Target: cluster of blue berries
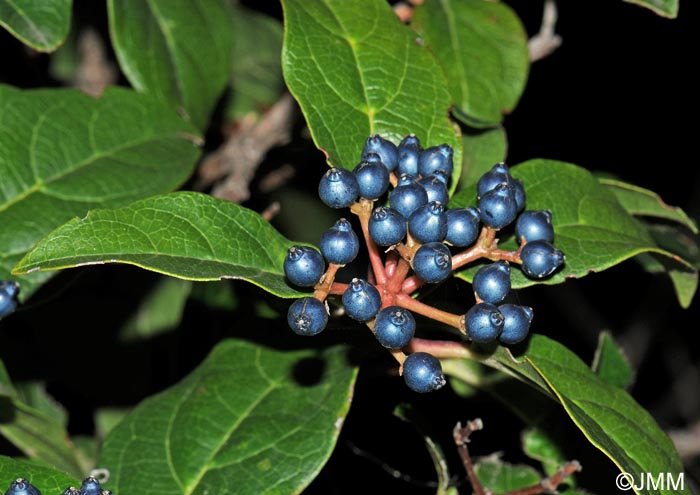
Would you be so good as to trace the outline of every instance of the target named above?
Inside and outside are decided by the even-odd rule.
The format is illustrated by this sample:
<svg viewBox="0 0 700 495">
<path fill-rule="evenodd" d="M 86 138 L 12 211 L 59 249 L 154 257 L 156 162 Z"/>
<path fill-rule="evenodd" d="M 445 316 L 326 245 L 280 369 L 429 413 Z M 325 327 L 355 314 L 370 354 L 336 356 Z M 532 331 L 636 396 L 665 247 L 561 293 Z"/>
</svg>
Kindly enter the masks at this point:
<svg viewBox="0 0 700 495">
<path fill-rule="evenodd" d="M 79 489 L 71 486 L 62 492 L 62 495 L 112 495 L 111 491 L 102 489 L 100 482 L 95 477 L 89 477 L 83 480 Z M 41 492 L 27 480 L 23 478 L 19 478 L 12 482 L 5 495 L 41 495 Z"/>
<path fill-rule="evenodd" d="M 14 281 L 0 281 L 0 320 L 14 312 L 17 306 L 17 297 L 19 293 L 19 284 Z"/>
<path fill-rule="evenodd" d="M 554 272 L 564 261 L 564 255 L 552 245 L 553 231 L 550 211 L 525 211 L 525 191 L 521 182 L 512 177 L 506 165 L 497 164 L 479 180 L 476 207 L 447 209 L 448 189 L 453 170 L 453 150 L 447 143 L 424 149 L 415 135 L 406 136 L 398 146 L 376 134 L 366 140 L 359 163 L 353 171 L 332 167 L 321 178 L 318 189 L 321 200 L 332 208 L 348 208 L 359 217 L 372 268 L 368 279 L 354 278 L 348 285 L 334 282 L 337 270 L 355 259 L 359 252 L 360 240 L 347 219 L 341 219 L 321 236 L 319 250 L 306 246 L 291 246 L 283 262 L 288 281 L 299 287 L 314 287 L 314 294 L 294 301 L 288 310 L 288 325 L 299 335 L 316 335 L 326 327 L 329 315 L 326 300 L 329 295 L 339 295 L 347 316 L 367 324 L 381 345 L 389 349 L 401 364 L 403 377 L 411 390 L 426 392 L 440 388 L 445 382 L 439 360 L 427 352 L 403 353 L 414 337 L 416 327 L 415 312 L 456 327 L 471 341 L 485 343 L 499 339 L 502 344 L 515 344 L 527 336 L 533 314 L 531 308 L 503 303 L 511 288 L 509 262 L 521 263 L 525 275 L 541 279 Z M 424 284 L 443 282 L 455 270 L 477 259 L 487 259 L 495 262 L 478 270 L 473 283 L 477 303 L 464 315 L 452 315 L 421 303 L 411 295 Z M 520 248 L 516 251 L 503 251 L 497 247 L 496 233 L 514 222 Z M 379 202 L 391 188 L 386 200 Z"/>
</svg>

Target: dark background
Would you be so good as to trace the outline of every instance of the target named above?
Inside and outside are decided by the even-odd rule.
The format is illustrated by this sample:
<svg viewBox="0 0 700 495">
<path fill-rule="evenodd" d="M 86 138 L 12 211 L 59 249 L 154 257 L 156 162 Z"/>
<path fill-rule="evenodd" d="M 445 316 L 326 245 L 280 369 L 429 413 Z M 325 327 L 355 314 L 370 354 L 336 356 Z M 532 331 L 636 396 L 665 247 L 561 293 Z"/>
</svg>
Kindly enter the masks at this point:
<svg viewBox="0 0 700 495">
<path fill-rule="evenodd" d="M 666 20 L 645 9 L 615 0 L 560 1 L 557 29 L 564 44 L 550 56 L 533 64 L 522 102 L 505 121 L 509 142 L 508 162 L 512 165 L 537 156 L 567 161 L 592 170 L 612 172 L 621 178 L 658 192 L 667 203 L 682 207 L 696 221 L 700 215 L 698 162 L 697 151 L 698 79 L 691 69 L 697 68 L 698 3 L 684 0 L 678 20 Z M 154 276 L 128 267 L 105 267 L 62 274 L 40 291 L 28 306 L 0 327 L 0 357 L 16 380 L 48 378 L 50 392 L 70 409 L 72 433 L 93 433 L 92 414 L 97 407 L 130 405 L 174 382 L 195 366 L 218 339 L 235 333 L 253 317 L 245 310 L 214 313 L 193 301 L 177 334 L 126 347 L 114 344 L 114 332 L 155 280 Z M 700 422 L 700 371 L 697 298 L 689 310 L 678 308 L 669 280 L 644 273 L 632 260 L 610 270 L 556 287 L 538 287 L 521 291 L 520 300 L 536 308 L 534 331 L 548 334 L 573 349 L 586 363 L 591 360 L 599 331 L 609 329 L 627 353 L 638 374 L 630 393 L 668 430 L 687 430 Z M 502 405 L 483 393 L 464 402 L 449 389 L 425 396 L 412 395 L 390 372 L 392 361 L 366 338 L 350 336 L 345 322 L 340 336 L 366 351 L 354 403 L 333 458 L 309 490 L 312 494 L 343 494 L 371 488 L 378 492 L 428 494 L 435 490 L 421 485 L 434 479 L 432 465 L 415 430 L 391 415 L 399 402 L 413 402 L 445 450 L 460 484 L 465 479 L 449 441 L 454 422 L 482 417 L 487 430 L 474 435 L 472 450 L 478 456 L 502 450 L 507 461 L 527 461 L 519 452 L 519 433 L 524 425 Z M 48 73 L 48 56 L 32 54 L 3 30 L 0 34 L 0 82 L 26 87 L 58 86 Z M 585 470 L 579 475 L 584 485 L 601 494 L 611 493 L 616 468 L 589 446 L 574 427 L 564 431 Z M 285 149 L 274 152 L 271 161 L 287 159 L 301 171 L 288 187 L 312 192 L 325 164 L 302 138 Z M 106 32 L 104 9 L 100 2 L 76 1 L 76 18 Z M 542 2 L 509 2 L 521 15 L 531 35 L 539 28 Z M 241 301 L 265 298 L 273 307 L 278 303 L 244 283 L 234 285 Z M 700 462 L 697 456 L 686 460 L 689 478 L 700 480 Z M 281 329 L 270 322 L 269 336 L 275 339 Z M 282 15 L 271 1 L 265 5 L 271 15 Z M 0 453 L 16 454 L 9 445 L 0 443 Z M 459 288 L 447 284 L 437 298 Z M 257 198 L 250 207 L 262 206 L 268 198 Z M 400 470 L 400 480 L 388 473 L 389 468 Z M 333 342 L 335 338 L 323 337 L 319 345 Z"/>
</svg>

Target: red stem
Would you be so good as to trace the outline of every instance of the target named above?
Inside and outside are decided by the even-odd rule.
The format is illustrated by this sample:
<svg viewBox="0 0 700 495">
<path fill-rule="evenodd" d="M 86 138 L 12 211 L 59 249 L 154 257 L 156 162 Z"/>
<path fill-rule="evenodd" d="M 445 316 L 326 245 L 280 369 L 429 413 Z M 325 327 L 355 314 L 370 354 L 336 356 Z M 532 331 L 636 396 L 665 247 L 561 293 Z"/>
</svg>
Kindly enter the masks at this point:
<svg viewBox="0 0 700 495">
<path fill-rule="evenodd" d="M 373 205 L 373 201 L 362 198 L 359 202 L 352 205 L 351 211 L 359 217 L 363 233 L 364 239 L 368 249 L 368 253 L 374 276 L 377 285 L 386 285 L 387 279 L 380 253 L 378 248 L 369 234 L 368 228 L 368 224 Z"/>
<path fill-rule="evenodd" d="M 443 311 L 423 303 L 405 294 L 397 294 L 395 297 L 395 303 L 399 306 L 437 321 L 444 323 L 457 329 L 462 333 L 466 335 L 466 329 L 464 319 L 464 315 L 458 315 Z"/>
<path fill-rule="evenodd" d="M 450 341 L 439 341 L 427 339 L 413 338 L 409 344 L 408 349 L 412 352 L 427 352 L 439 359 L 474 359 L 474 354 L 467 343 L 462 342 Z"/>
</svg>

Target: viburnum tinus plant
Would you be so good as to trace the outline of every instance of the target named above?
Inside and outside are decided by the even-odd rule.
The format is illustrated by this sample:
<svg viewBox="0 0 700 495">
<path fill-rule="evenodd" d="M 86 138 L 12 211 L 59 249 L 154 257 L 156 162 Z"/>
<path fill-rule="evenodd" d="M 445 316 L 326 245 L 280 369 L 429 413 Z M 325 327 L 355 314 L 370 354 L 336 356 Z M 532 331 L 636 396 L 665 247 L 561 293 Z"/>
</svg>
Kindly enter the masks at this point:
<svg viewBox="0 0 700 495">
<path fill-rule="evenodd" d="M 697 303 L 697 223 L 648 189 L 626 182 L 635 163 L 598 146 L 586 108 L 575 107 L 585 95 L 565 84 L 534 110 L 524 103 L 542 77 L 527 79 L 547 64 L 561 78 L 565 48 L 535 64 L 557 47 L 555 4 L 537 6 L 486 0 L 330 0 L 266 2 L 171 0 L 47 0 L 43 2 L 0 2 L 3 63 L 0 82 L 0 492 L 6 495 L 69 494 L 342 494 L 359 492 L 464 494 L 613 493 L 617 476 L 639 493 L 689 493 L 696 467 L 686 447 L 679 453 L 670 437 L 687 439 L 695 410 L 684 389 L 695 352 L 680 326 L 658 316 L 676 298 L 683 309 Z M 578 148 L 543 154 L 582 162 L 577 164 L 523 155 L 521 143 L 559 144 L 544 129 L 542 116 L 551 108 L 580 108 L 561 128 L 581 137 L 598 161 L 587 162 Z M 674 126 L 644 125 L 658 134 L 634 141 L 639 161 L 657 147 L 668 155 L 677 147 L 658 136 Z M 678 2 L 634 0 L 664 16 L 675 17 Z M 561 19 L 578 19 L 591 2 L 561 2 Z M 643 8 L 607 3 L 605 8 L 663 23 Z M 651 81 L 644 97 L 645 114 L 675 105 L 650 103 Z M 634 88 L 657 73 L 641 63 Z M 646 475 L 668 474 L 662 487 L 645 485 Z M 667 36 L 646 29 L 639 39 L 667 42 Z M 616 131 L 637 121 L 615 113 Z M 686 176 L 674 183 L 674 192 L 693 182 Z M 590 84 L 592 99 L 606 96 Z"/>
</svg>

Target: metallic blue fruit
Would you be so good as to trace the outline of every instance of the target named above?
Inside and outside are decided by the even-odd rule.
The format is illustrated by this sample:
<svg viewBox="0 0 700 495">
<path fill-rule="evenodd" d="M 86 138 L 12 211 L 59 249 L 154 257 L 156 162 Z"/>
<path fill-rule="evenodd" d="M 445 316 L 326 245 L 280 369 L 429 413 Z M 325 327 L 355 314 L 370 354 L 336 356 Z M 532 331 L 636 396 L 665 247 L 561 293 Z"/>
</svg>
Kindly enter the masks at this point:
<svg viewBox="0 0 700 495">
<path fill-rule="evenodd" d="M 394 208 L 379 206 L 372 211 L 368 224 L 368 229 L 370 236 L 375 243 L 381 246 L 392 246 L 404 240 L 407 230 L 405 217 Z"/>
<path fill-rule="evenodd" d="M 348 170 L 334 167 L 329 169 L 322 177 L 318 189 L 318 193 L 321 200 L 327 205 L 336 209 L 350 206 L 359 197 L 359 187 L 354 174 Z"/>
<path fill-rule="evenodd" d="M 506 261 L 500 260 L 495 262 L 481 267 L 474 276 L 473 283 L 474 292 L 481 301 L 493 304 L 497 304 L 503 301 L 510 291 L 511 287 L 510 268 Z"/>
<path fill-rule="evenodd" d="M 361 197 L 369 200 L 373 200 L 378 198 L 384 194 L 388 188 L 389 184 L 389 172 L 385 166 L 379 161 L 373 161 L 370 156 L 370 161 L 363 160 L 354 170 L 354 174 L 358 184 Z"/>
<path fill-rule="evenodd" d="M 62 495 L 79 495 L 79 493 L 80 493 L 78 489 L 72 486 L 71 486 L 67 488 L 62 492 Z"/>
<path fill-rule="evenodd" d="M 446 238 L 448 228 L 447 221 L 447 216 L 443 204 L 438 202 L 431 202 L 417 208 L 408 219 L 408 230 L 413 238 L 420 243 L 441 242 Z"/>
<path fill-rule="evenodd" d="M 316 285 L 323 274 L 325 266 L 322 254 L 313 248 L 306 246 L 294 246 L 289 249 L 284 261 L 284 273 L 292 284 L 303 287 L 310 287 Z"/>
<path fill-rule="evenodd" d="M 455 246 L 461 247 L 470 245 L 478 238 L 480 231 L 479 227 L 480 221 L 480 216 L 478 210 L 472 206 L 467 208 L 459 208 L 449 209 L 446 211 L 448 227 L 446 241 Z"/>
<path fill-rule="evenodd" d="M 0 281 L 0 319 L 13 313 L 17 306 L 17 302 L 16 297 L 19 292 L 19 284 L 15 281 Z"/>
<path fill-rule="evenodd" d="M 8 489 L 5 493 L 5 495 L 41 495 L 40 491 L 36 488 L 27 480 L 23 478 L 18 478 L 14 481 L 13 481 Z"/>
<path fill-rule="evenodd" d="M 381 306 L 381 297 L 375 286 L 362 279 L 354 278 L 348 286 L 342 297 L 342 303 L 349 317 L 362 322 L 372 320 L 377 314 Z"/>
<path fill-rule="evenodd" d="M 465 316 L 465 322 L 467 335 L 472 341 L 480 343 L 488 343 L 493 341 L 498 338 L 503 329 L 504 323 L 504 317 L 495 305 L 487 303 L 480 303 L 473 306 L 468 311 Z"/>
<path fill-rule="evenodd" d="M 95 477 L 89 477 L 84 479 L 79 490 L 79 495 L 102 495 L 102 488 L 100 483 Z"/>
<path fill-rule="evenodd" d="M 390 172 L 397 168 L 399 161 L 399 152 L 396 145 L 376 134 L 368 137 L 362 152 L 362 160 L 366 160 L 367 155 L 371 153 L 376 153 L 380 157 L 383 164 L 387 169 Z"/>
<path fill-rule="evenodd" d="M 453 151 L 452 147 L 446 144 L 441 145 L 428 148 L 423 150 L 420 155 L 418 166 L 419 174 L 424 177 L 429 176 L 438 171 L 443 172 L 447 178 L 451 177 L 453 170 Z"/>
<path fill-rule="evenodd" d="M 520 255 L 522 263 L 522 269 L 525 274 L 533 278 L 543 278 L 550 275 L 565 262 L 565 258 L 564 253 L 557 249 L 550 242 L 539 240 L 529 242 L 522 247 Z"/>
<path fill-rule="evenodd" d="M 452 263 L 450 249 L 441 242 L 431 242 L 421 246 L 416 252 L 413 259 L 413 268 L 416 274 L 427 283 L 438 283 L 448 278 L 452 271 Z"/>
<path fill-rule="evenodd" d="M 482 222 L 493 229 L 501 229 L 512 223 L 515 219 L 517 214 L 517 206 L 515 200 L 513 187 L 505 184 L 499 184 L 478 198 L 477 204 Z"/>
<path fill-rule="evenodd" d="M 312 297 L 304 297 L 294 301 L 290 306 L 287 316 L 288 325 L 296 333 L 303 336 L 311 336 L 316 335 L 325 329 L 328 321 L 328 313 L 325 304 L 317 299 Z"/>
<path fill-rule="evenodd" d="M 552 242 L 554 238 L 554 232 L 552 224 L 552 216 L 550 211 L 546 210 L 523 211 L 518 217 L 515 224 L 515 232 L 518 242 L 531 242 L 537 240 Z"/>
<path fill-rule="evenodd" d="M 424 188 L 416 182 L 412 175 L 404 174 L 399 179 L 398 183 L 389 196 L 389 200 L 391 207 L 397 210 L 402 215 L 407 219 L 419 207 L 428 203 L 428 195 Z"/>
<path fill-rule="evenodd" d="M 477 197 L 481 197 L 489 191 L 493 189 L 500 184 L 510 184 L 512 177 L 507 165 L 502 162 L 493 166 L 489 171 L 482 175 L 477 184 Z"/>
<path fill-rule="evenodd" d="M 418 176 L 418 166 L 419 158 L 422 148 L 418 139 L 414 134 L 410 134 L 401 141 L 398 147 L 399 158 L 398 167 L 398 174 L 410 174 L 414 176 Z"/>
<path fill-rule="evenodd" d="M 449 201 L 449 193 L 445 182 L 440 178 L 433 175 L 421 178 L 418 182 L 421 186 L 423 186 L 428 196 L 428 202 L 436 201 L 441 203 L 447 205 Z"/>
<path fill-rule="evenodd" d="M 532 308 L 524 306 L 512 304 L 505 304 L 498 307 L 504 318 L 504 323 L 502 332 L 498 338 L 501 343 L 510 345 L 519 343 L 527 337 L 534 314 Z"/>
<path fill-rule="evenodd" d="M 348 220 L 341 218 L 329 229 L 322 234 L 319 245 L 323 257 L 330 263 L 342 265 L 349 263 L 354 260 L 358 253 L 360 245 L 359 240 Z"/>
<path fill-rule="evenodd" d="M 379 311 L 377 315 L 374 326 L 374 332 L 377 339 L 381 345 L 390 349 L 400 349 L 406 346 L 410 342 L 414 335 L 416 327 L 415 319 L 410 311 L 404 308 L 397 306 L 389 306 Z"/>
<path fill-rule="evenodd" d="M 439 360 L 430 354 L 423 352 L 416 352 L 407 356 L 402 366 L 404 379 L 408 387 L 412 390 L 419 393 L 425 393 L 439 389 L 445 385 L 446 381 L 442 371 L 441 364 Z"/>
<path fill-rule="evenodd" d="M 519 179 L 515 179 L 510 183 L 514 190 L 514 196 L 516 204 L 516 208 L 518 212 L 524 211 L 526 204 L 526 195 L 524 187 L 522 181 Z"/>
</svg>

